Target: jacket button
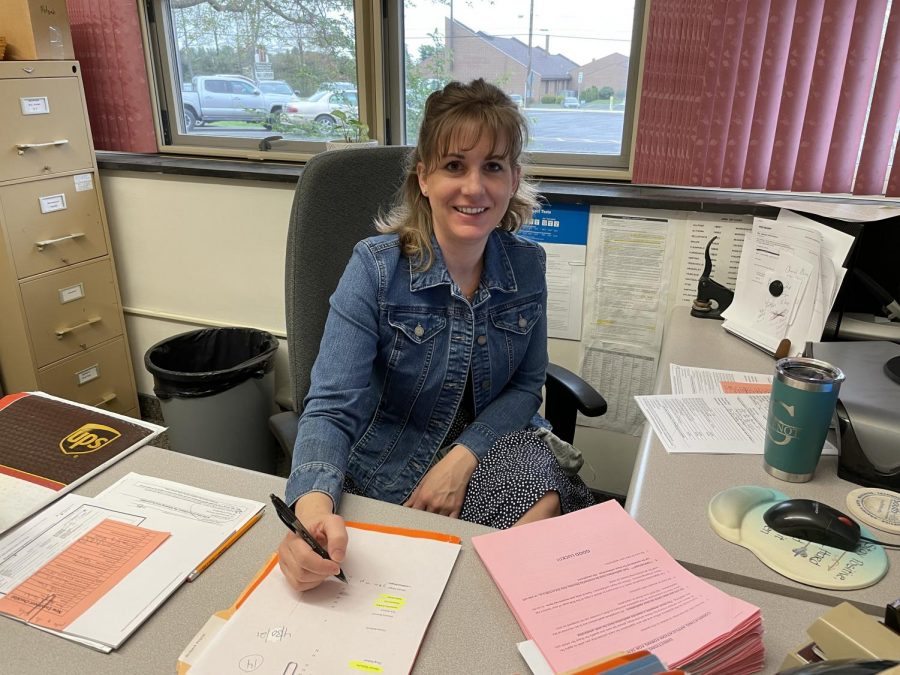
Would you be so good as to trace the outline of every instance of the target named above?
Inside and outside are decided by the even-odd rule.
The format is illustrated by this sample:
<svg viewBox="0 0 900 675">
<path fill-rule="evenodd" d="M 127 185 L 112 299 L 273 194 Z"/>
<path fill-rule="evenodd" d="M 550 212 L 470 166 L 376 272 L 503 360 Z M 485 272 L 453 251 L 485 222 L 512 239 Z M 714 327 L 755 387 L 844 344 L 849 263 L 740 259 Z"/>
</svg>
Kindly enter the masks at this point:
<svg viewBox="0 0 900 675">
<path fill-rule="evenodd" d="M 486 389 L 485 390 L 490 388 L 491 384 L 490 380 L 484 380 L 481 385 L 482 389 Z"/>
<path fill-rule="evenodd" d="M 486 336 L 484 335 L 479 335 L 477 339 L 477 343 L 482 346 L 486 344 L 487 340 Z"/>
<path fill-rule="evenodd" d="M 519 328 L 523 328 L 527 327 L 527 321 L 524 317 L 520 316 L 519 315 L 518 324 Z"/>
<path fill-rule="evenodd" d="M 422 337 L 424 334 L 424 328 L 420 325 L 422 324 L 417 324 L 417 325 L 414 330 L 414 334 L 418 337 Z"/>
</svg>

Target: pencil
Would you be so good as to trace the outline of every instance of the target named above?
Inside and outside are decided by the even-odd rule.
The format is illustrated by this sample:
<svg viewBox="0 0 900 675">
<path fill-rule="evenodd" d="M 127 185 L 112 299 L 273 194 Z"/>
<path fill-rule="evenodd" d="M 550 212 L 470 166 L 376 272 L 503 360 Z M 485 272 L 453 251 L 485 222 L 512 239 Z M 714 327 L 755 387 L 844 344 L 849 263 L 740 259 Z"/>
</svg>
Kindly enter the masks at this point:
<svg viewBox="0 0 900 675">
<path fill-rule="evenodd" d="M 215 561 L 220 557 L 220 555 L 232 545 L 261 518 L 263 511 L 262 509 L 252 516 L 243 526 L 233 533 L 196 567 L 187 577 L 187 581 L 192 582 Z"/>
</svg>

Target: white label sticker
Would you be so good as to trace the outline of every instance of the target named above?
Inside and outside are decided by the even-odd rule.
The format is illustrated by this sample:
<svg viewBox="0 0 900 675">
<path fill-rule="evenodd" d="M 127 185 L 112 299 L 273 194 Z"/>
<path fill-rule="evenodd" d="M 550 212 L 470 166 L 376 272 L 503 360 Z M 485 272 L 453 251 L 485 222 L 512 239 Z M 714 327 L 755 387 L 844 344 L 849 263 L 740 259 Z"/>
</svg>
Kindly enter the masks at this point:
<svg viewBox="0 0 900 675">
<path fill-rule="evenodd" d="M 88 368 L 76 373 L 76 381 L 78 386 L 83 385 L 100 377 L 99 369 L 99 365 L 95 364 Z"/>
<path fill-rule="evenodd" d="M 57 211 L 65 210 L 67 206 L 65 194 L 57 194 L 55 195 L 51 195 L 39 197 L 41 214 L 45 214 Z"/>
<path fill-rule="evenodd" d="M 50 110 L 48 97 L 24 97 L 20 98 L 20 107 L 23 115 L 28 115 L 49 114 Z"/>
<path fill-rule="evenodd" d="M 79 174 L 74 176 L 75 192 L 79 192 L 93 190 L 93 181 L 92 174 L 88 173 L 89 174 Z"/>
<path fill-rule="evenodd" d="M 79 284 L 65 288 L 59 290 L 59 298 L 62 305 L 85 297 L 85 293 L 83 283 L 79 283 Z"/>
</svg>

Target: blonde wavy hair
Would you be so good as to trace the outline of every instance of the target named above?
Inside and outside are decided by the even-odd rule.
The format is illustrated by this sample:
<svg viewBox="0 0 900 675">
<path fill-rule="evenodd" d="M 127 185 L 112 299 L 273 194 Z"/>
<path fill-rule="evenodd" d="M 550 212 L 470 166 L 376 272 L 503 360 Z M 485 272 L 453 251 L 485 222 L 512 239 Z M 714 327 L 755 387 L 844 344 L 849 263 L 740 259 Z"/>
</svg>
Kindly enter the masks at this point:
<svg viewBox="0 0 900 675">
<path fill-rule="evenodd" d="M 425 271 L 431 267 L 434 257 L 431 239 L 433 232 L 432 215 L 429 201 L 421 192 L 417 171 L 419 161 L 424 165 L 426 173 L 431 173 L 452 148 L 468 150 L 476 146 L 484 135 L 492 140 L 492 153 L 507 159 L 513 168 L 523 168 L 523 153 L 528 137 L 527 121 L 515 103 L 499 88 L 479 78 L 467 84 L 454 81 L 428 96 L 417 145 L 408 158 L 405 180 L 398 194 L 397 202 L 390 212 L 376 220 L 377 229 L 383 233 L 396 233 L 399 237 L 404 254 L 413 261 L 414 270 Z M 497 227 L 508 232 L 515 232 L 531 219 L 538 202 L 536 189 L 521 176 L 518 187 Z"/>
</svg>

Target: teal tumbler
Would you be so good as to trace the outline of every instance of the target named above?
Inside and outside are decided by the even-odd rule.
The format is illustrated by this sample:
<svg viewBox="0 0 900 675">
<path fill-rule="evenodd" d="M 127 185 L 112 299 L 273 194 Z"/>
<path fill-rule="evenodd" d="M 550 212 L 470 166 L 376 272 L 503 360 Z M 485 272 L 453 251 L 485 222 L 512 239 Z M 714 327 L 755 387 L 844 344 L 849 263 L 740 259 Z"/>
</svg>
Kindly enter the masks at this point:
<svg viewBox="0 0 900 675">
<path fill-rule="evenodd" d="M 812 478 L 824 445 L 844 375 L 841 370 L 823 361 L 798 357 L 788 357 L 777 360 L 770 401 L 764 450 L 764 468 L 773 477 L 790 482 L 806 482 Z"/>
</svg>

